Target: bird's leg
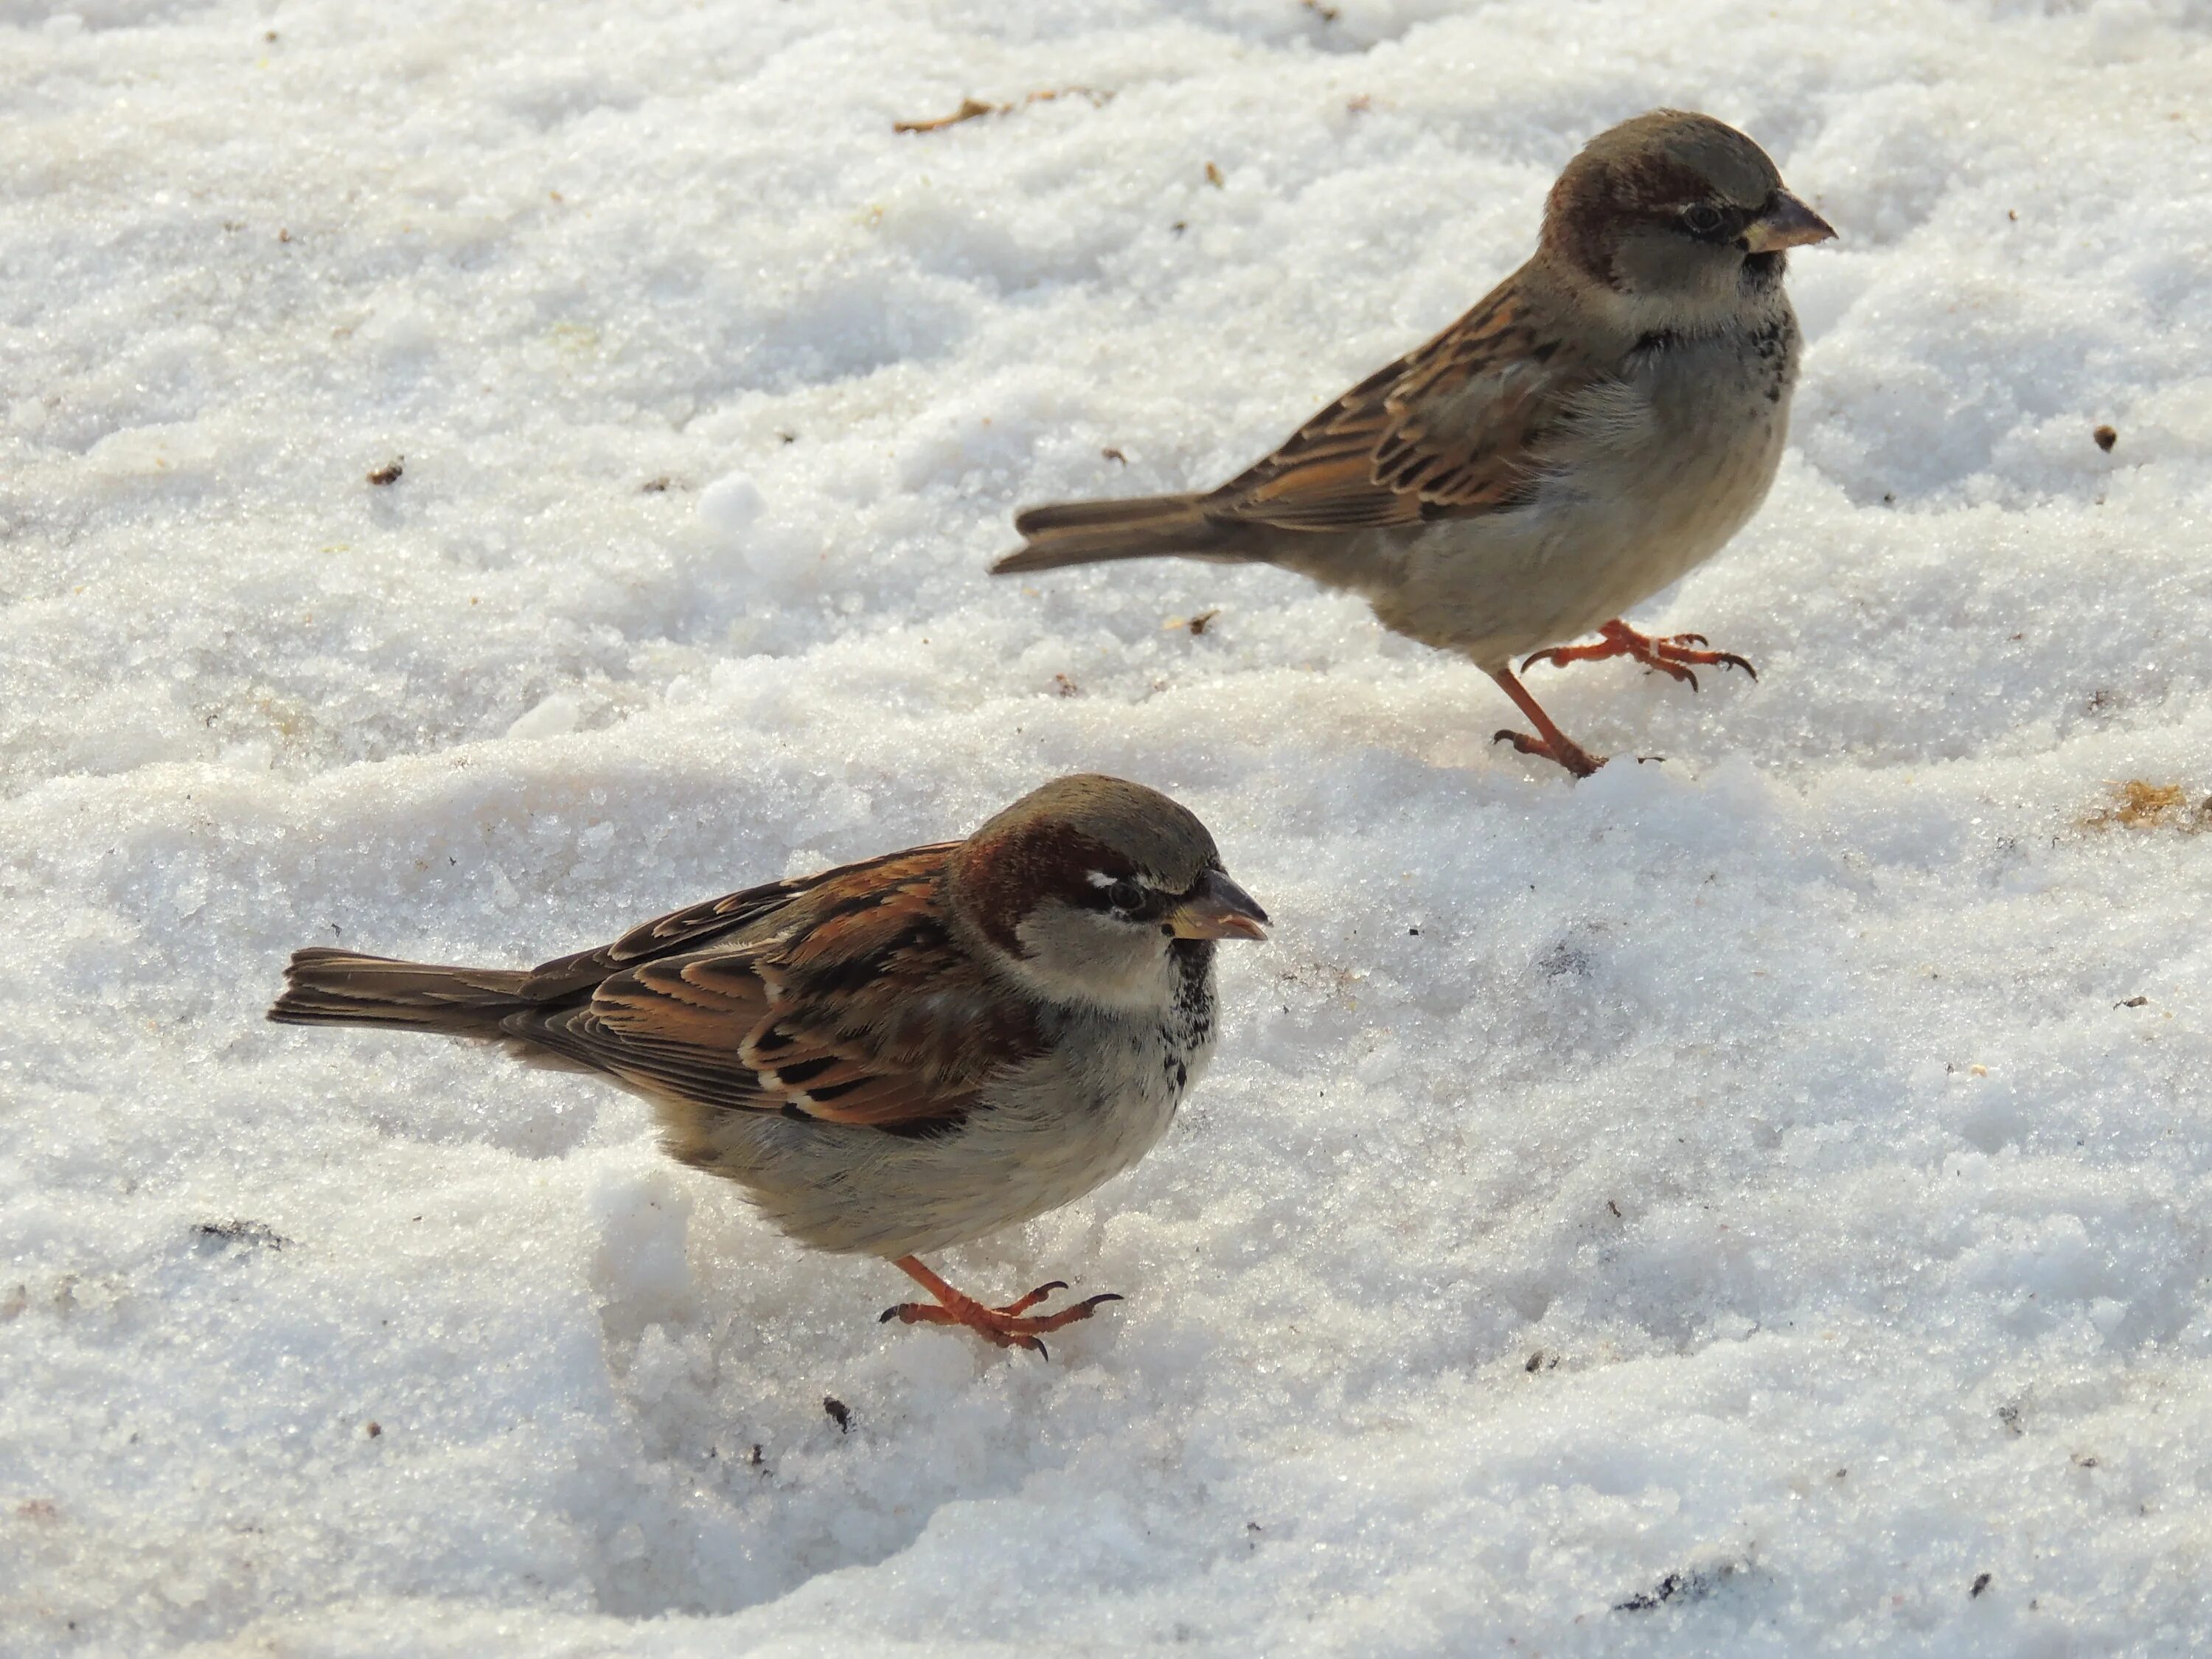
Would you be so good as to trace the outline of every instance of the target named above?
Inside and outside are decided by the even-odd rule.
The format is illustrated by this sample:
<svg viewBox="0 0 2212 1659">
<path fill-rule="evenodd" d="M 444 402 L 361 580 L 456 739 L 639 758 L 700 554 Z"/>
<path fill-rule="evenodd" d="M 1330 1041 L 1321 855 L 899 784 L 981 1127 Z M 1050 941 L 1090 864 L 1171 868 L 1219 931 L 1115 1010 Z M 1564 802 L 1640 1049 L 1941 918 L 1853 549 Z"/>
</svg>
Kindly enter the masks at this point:
<svg viewBox="0 0 2212 1659">
<path fill-rule="evenodd" d="M 1689 684 L 1694 691 L 1698 685 L 1690 665 L 1741 668 L 1756 681 L 1756 671 L 1747 659 L 1735 653 L 1710 650 L 1705 637 L 1690 633 L 1660 639 L 1644 635 L 1617 619 L 1601 624 L 1600 643 L 1574 647 L 1554 647 L 1532 653 L 1522 664 L 1522 672 L 1539 660 L 1559 665 L 1625 656 Z"/>
<path fill-rule="evenodd" d="M 1545 713 L 1508 667 L 1488 670 L 1493 678 L 1536 728 L 1536 738 L 1506 728 L 1495 732 L 1492 740 L 1508 742 L 1522 753 L 1552 759 L 1578 778 L 1589 776 L 1605 763 L 1605 757 L 1593 756 L 1567 737 Z"/>
<path fill-rule="evenodd" d="M 1122 1299 L 1117 1293 L 1100 1293 L 1049 1315 L 1030 1316 L 1026 1311 L 1055 1291 L 1066 1288 L 1063 1281 L 1053 1281 L 1036 1288 L 1010 1304 L 995 1308 L 984 1305 L 954 1288 L 914 1255 L 907 1255 L 892 1263 L 918 1282 L 935 1300 L 931 1303 L 906 1303 L 887 1309 L 878 1322 L 934 1323 L 965 1327 L 1000 1346 L 1028 1348 L 1049 1357 L 1039 1334 L 1089 1317 L 1100 1304 Z"/>
</svg>

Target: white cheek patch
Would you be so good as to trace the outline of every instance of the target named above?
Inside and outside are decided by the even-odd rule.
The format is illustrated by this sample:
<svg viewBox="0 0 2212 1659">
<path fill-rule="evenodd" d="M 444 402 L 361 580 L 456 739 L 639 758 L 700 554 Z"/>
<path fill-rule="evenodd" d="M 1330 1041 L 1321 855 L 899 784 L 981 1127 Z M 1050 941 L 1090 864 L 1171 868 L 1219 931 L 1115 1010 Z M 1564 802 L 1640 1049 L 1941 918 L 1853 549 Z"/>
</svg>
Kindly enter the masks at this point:
<svg viewBox="0 0 2212 1659">
<path fill-rule="evenodd" d="M 1015 930 L 1024 955 L 1008 963 L 1022 979 L 1050 1000 L 1122 1009 L 1155 1007 L 1167 994 L 1162 976 L 1170 956 L 1159 935 L 1151 927 L 1139 927 L 1086 907 L 1050 902 L 1033 912 Z"/>
</svg>

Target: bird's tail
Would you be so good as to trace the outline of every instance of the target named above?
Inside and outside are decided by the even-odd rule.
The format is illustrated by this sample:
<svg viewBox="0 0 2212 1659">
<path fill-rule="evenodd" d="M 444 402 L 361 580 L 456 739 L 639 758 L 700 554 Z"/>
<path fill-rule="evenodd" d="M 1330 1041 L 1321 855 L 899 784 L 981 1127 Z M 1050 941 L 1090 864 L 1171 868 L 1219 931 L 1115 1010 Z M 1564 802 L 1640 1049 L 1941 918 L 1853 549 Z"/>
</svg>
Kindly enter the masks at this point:
<svg viewBox="0 0 2212 1659">
<path fill-rule="evenodd" d="M 537 1006 L 538 1000 L 522 994 L 527 972 L 421 964 L 328 948 L 310 948 L 296 951 L 285 970 L 286 987 L 266 1016 L 272 1022 L 299 1024 L 361 1024 L 491 1038 L 502 1036 L 501 1021 L 508 1015 Z"/>
<path fill-rule="evenodd" d="M 1026 538 L 1025 545 L 995 562 L 992 574 L 1005 574 L 1038 571 L 1079 563 L 1175 555 L 1233 562 L 1245 556 L 1227 546 L 1225 532 L 1203 511 L 1204 496 L 1192 494 L 1128 499 L 1071 501 L 1029 508 L 1016 516 L 1016 530 Z"/>
</svg>

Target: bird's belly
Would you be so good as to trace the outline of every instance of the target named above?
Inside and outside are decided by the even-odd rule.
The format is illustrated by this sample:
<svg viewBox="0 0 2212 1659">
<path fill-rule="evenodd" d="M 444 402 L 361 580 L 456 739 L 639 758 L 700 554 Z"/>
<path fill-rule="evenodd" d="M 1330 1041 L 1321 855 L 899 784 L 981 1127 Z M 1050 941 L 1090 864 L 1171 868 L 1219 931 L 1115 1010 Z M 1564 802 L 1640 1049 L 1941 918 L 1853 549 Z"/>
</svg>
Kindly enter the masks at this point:
<svg viewBox="0 0 2212 1659">
<path fill-rule="evenodd" d="M 1524 653 L 1589 632 L 1675 581 L 1724 545 L 1756 511 L 1772 482 L 1786 438 L 1786 402 L 1759 396 L 1701 412 L 1701 425 L 1662 424 L 1642 441 L 1601 458 L 1575 473 L 1572 487 L 1556 483 L 1525 508 L 1482 518 L 1437 522 L 1395 550 L 1399 580 L 1369 595 L 1384 624 L 1432 646 L 1463 652 L 1486 668 L 1502 667 Z"/>
<path fill-rule="evenodd" d="M 1640 468 L 1645 488 L 1632 491 L 1638 505 L 1633 512 L 1599 511 L 1578 516 L 1560 538 L 1553 563 L 1562 577 L 1556 611 L 1531 619 L 1536 633 L 1528 649 L 1589 631 L 1674 583 L 1724 546 L 1756 512 L 1771 486 L 1783 448 L 1779 420 L 1770 431 L 1745 433 L 1736 442 L 1689 447 L 1686 453 L 1653 457 Z"/>
<path fill-rule="evenodd" d="M 735 1127 L 743 1141 L 717 1168 L 744 1186 L 758 1207 L 785 1232 L 817 1249 L 895 1256 L 938 1250 L 977 1238 L 1073 1201 L 1136 1163 L 1164 1134 L 1180 1100 L 1211 1056 L 1211 1031 L 1177 1036 L 1149 1022 L 1114 1022 L 1060 1045 L 1052 1056 L 994 1091 L 959 1126 L 933 1134 L 908 1136 L 763 1115 Z"/>
</svg>

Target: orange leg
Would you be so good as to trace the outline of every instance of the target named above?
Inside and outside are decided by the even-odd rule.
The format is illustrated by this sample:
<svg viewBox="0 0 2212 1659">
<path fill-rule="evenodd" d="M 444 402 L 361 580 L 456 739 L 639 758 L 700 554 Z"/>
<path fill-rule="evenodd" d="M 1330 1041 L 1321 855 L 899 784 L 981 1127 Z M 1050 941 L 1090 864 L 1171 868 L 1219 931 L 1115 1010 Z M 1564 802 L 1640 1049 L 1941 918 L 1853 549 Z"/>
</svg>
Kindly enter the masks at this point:
<svg viewBox="0 0 2212 1659">
<path fill-rule="evenodd" d="M 1522 672 L 1539 660 L 1561 665 L 1626 655 L 1650 669 L 1663 672 L 1698 690 L 1699 684 L 1689 665 L 1741 668 L 1756 681 L 1756 671 L 1747 659 L 1736 654 L 1701 648 L 1710 644 L 1702 635 L 1687 634 L 1657 639 L 1642 635 L 1616 618 L 1601 627 L 1601 643 L 1574 647 L 1556 647 L 1532 653 L 1522 664 Z"/>
<path fill-rule="evenodd" d="M 1492 740 L 1510 743 L 1522 753 L 1552 759 L 1577 777 L 1588 777 L 1606 762 L 1604 757 L 1593 756 L 1561 732 L 1508 668 L 1487 671 L 1535 727 L 1539 735 L 1534 738 L 1507 728 L 1496 732 Z"/>
<path fill-rule="evenodd" d="M 1013 1302 L 997 1308 L 987 1307 L 954 1288 L 915 1257 L 908 1255 L 892 1263 L 925 1287 L 935 1302 L 901 1304 L 885 1310 L 878 1322 L 933 1323 L 965 1327 L 1001 1347 L 1024 1347 L 1049 1358 L 1040 1334 L 1089 1317 L 1100 1304 L 1123 1299 L 1116 1293 L 1100 1293 L 1049 1315 L 1029 1316 L 1026 1311 L 1055 1291 L 1066 1288 L 1063 1281 L 1053 1281 L 1036 1288 Z"/>
</svg>

